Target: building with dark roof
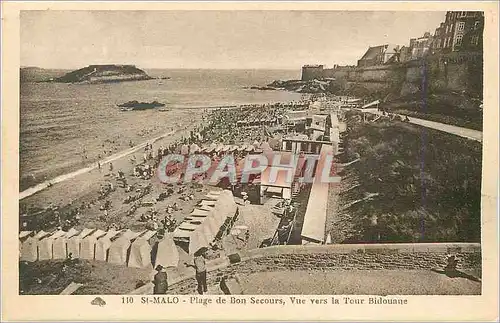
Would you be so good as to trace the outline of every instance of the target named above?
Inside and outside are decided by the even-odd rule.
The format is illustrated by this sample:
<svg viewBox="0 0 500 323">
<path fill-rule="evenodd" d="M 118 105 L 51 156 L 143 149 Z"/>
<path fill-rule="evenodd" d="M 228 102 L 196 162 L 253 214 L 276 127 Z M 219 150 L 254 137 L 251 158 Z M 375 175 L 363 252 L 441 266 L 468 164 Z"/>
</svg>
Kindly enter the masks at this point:
<svg viewBox="0 0 500 323">
<path fill-rule="evenodd" d="M 434 39 L 432 47 L 433 51 L 447 52 L 456 51 L 481 51 L 483 42 L 484 18 L 484 12 L 478 11 L 448 11 L 444 22 L 435 30 Z"/>
<path fill-rule="evenodd" d="M 363 56 L 358 62 L 357 67 L 364 67 L 380 65 L 399 61 L 398 57 L 399 55 L 399 46 L 395 45 L 385 44 L 387 45 L 382 45 L 373 47 L 369 47 L 365 54 Z"/>
</svg>

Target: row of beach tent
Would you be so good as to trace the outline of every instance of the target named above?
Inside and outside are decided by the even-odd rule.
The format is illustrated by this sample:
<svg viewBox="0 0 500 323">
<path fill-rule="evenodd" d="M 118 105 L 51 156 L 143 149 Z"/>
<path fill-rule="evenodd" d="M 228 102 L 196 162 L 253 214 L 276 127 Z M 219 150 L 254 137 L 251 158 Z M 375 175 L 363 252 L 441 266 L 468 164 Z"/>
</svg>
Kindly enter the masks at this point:
<svg viewBox="0 0 500 323">
<path fill-rule="evenodd" d="M 200 201 L 196 207 L 183 221 L 176 229 L 173 234 L 174 240 L 180 242 L 188 244 L 188 250 L 189 254 L 193 254 L 201 248 L 208 247 L 222 228 L 230 223 L 233 223 L 238 213 L 238 207 L 230 190 L 212 191 L 207 194 L 204 199 Z"/>
<path fill-rule="evenodd" d="M 264 142 L 260 143 L 256 140 L 253 144 L 233 145 L 229 145 L 219 144 L 213 143 L 205 147 L 201 147 L 195 143 L 189 145 L 185 144 L 180 147 L 180 154 L 184 155 L 196 153 L 221 153 L 244 152 L 263 151 L 268 150 L 272 150 L 268 142 Z"/>
<path fill-rule="evenodd" d="M 177 267 L 179 259 L 179 255 L 171 234 L 166 236 L 161 240 L 152 245 L 157 232 L 148 230 L 140 232 L 135 232 L 128 229 L 119 231 L 111 230 L 107 232 L 97 229 L 84 228 L 81 232 L 72 228 L 66 232 L 61 230 L 51 233 L 41 231 L 37 233 L 30 231 L 22 231 L 19 235 L 20 260 L 30 262 L 55 259 L 67 259 L 70 254 L 73 259 L 80 259 L 104 261 L 113 264 L 139 268 L 145 268 L 149 266 L 160 264 L 165 267 Z M 152 260 L 152 252 L 154 246 L 156 257 Z"/>
</svg>

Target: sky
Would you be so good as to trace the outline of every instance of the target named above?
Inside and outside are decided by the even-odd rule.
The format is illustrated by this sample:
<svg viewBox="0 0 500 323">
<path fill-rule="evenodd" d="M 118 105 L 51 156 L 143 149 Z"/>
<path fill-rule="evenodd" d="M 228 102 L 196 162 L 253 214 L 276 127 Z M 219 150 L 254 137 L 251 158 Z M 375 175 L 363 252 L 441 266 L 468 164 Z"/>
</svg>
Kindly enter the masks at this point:
<svg viewBox="0 0 500 323">
<path fill-rule="evenodd" d="M 92 64 L 133 64 L 140 68 L 211 68 L 234 69 L 299 69 L 303 64 L 354 65 L 370 46 L 389 44 L 407 45 L 410 38 L 420 37 L 427 31 L 433 33 L 445 16 L 445 12 L 359 11 L 23 11 L 20 18 L 21 36 L 21 66 L 36 66 L 44 68 L 76 69 Z"/>
</svg>

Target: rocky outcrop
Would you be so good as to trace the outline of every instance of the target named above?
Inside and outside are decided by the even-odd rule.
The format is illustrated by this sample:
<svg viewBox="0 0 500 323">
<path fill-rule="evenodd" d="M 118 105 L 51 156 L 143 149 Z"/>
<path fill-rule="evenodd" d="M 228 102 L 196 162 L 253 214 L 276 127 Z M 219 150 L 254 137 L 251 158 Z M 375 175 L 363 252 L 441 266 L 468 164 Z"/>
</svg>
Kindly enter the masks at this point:
<svg viewBox="0 0 500 323">
<path fill-rule="evenodd" d="M 129 81 L 149 80 L 153 78 L 148 75 L 143 70 L 139 69 L 133 65 L 89 65 L 89 66 L 70 72 L 61 77 L 54 79 L 55 82 L 68 83 L 107 83 Z"/>
<path fill-rule="evenodd" d="M 332 91 L 334 84 L 334 80 L 310 80 L 306 81 L 298 80 L 275 80 L 266 87 L 258 88 L 267 90 L 272 89 L 277 89 L 296 92 L 301 93 L 328 93 Z"/>
</svg>

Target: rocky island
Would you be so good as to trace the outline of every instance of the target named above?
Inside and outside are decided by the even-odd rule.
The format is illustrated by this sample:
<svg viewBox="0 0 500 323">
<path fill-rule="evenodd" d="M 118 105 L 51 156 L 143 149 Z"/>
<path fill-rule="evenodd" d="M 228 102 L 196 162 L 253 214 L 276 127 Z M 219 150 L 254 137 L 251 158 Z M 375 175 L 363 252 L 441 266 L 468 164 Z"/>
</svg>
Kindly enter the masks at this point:
<svg viewBox="0 0 500 323">
<path fill-rule="evenodd" d="M 331 92 L 333 85 L 334 80 L 311 80 L 307 81 L 297 80 L 276 80 L 271 83 L 265 86 L 252 86 L 251 89 L 262 90 L 283 90 L 296 92 L 301 93 L 324 93 Z"/>
<path fill-rule="evenodd" d="M 89 65 L 89 66 L 70 72 L 53 80 L 54 82 L 69 83 L 105 83 L 147 80 L 153 79 L 144 71 L 133 65 Z"/>
<path fill-rule="evenodd" d="M 158 101 L 148 102 L 139 102 L 135 100 L 131 101 L 129 101 L 125 103 L 117 105 L 122 109 L 120 110 L 124 111 L 143 110 L 156 108 L 159 107 L 164 107 L 165 105 L 164 103 L 156 102 Z"/>
</svg>

